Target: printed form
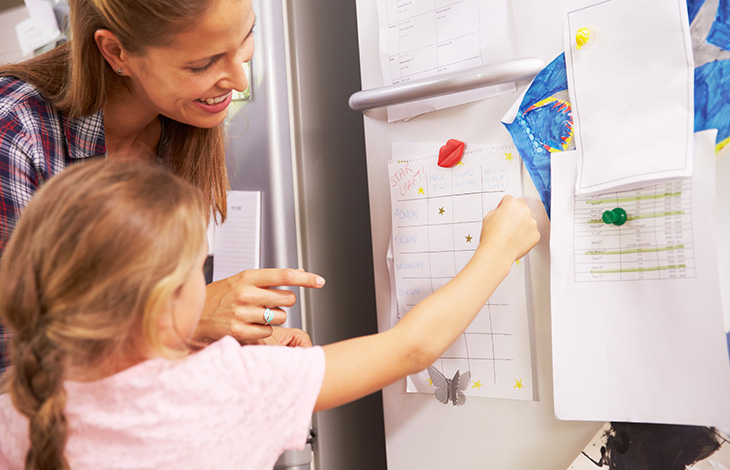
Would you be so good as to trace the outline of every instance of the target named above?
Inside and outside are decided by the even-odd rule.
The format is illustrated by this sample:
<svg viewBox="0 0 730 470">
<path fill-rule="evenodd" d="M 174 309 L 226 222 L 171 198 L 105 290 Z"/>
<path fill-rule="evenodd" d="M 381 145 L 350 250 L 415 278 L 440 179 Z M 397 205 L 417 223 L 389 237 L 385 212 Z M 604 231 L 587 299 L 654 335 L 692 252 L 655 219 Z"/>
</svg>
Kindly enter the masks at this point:
<svg viewBox="0 0 730 470">
<path fill-rule="evenodd" d="M 646 422 L 727 427 L 730 423 L 730 362 L 725 338 L 716 255 L 715 182 L 715 130 L 695 134 L 695 167 L 692 179 L 657 184 L 633 190 L 616 191 L 587 196 L 575 195 L 576 152 L 555 153 L 552 158 L 551 278 L 554 398 L 557 418 L 572 420 Z M 623 207 L 628 221 L 618 226 L 602 222 L 602 213 Z"/>
<path fill-rule="evenodd" d="M 392 235 L 389 259 L 394 304 L 392 320 L 394 324 L 416 304 L 454 277 L 471 258 L 479 242 L 483 217 L 498 204 L 505 194 L 521 197 L 521 162 L 514 146 L 497 147 L 468 145 L 461 162 L 452 168 L 437 167 L 439 144 L 404 144 L 394 143 L 393 154 L 407 159 L 388 162 L 392 212 Z M 465 392 L 467 396 L 492 397 L 532 400 L 534 388 L 525 285 L 525 260 L 519 260 L 466 331 L 434 365 L 447 377 L 452 377 L 457 370 L 462 374 L 471 373 L 470 381 Z M 435 388 L 429 381 L 429 375 L 425 371 L 407 378 L 407 392 L 434 393 Z M 428 155 L 418 158 L 408 158 L 404 155 Z"/>
<path fill-rule="evenodd" d="M 513 34 L 510 25 L 506 0 L 378 0 L 381 58 L 385 86 L 502 61 L 514 58 Z M 503 84 L 388 107 L 388 121 L 394 121 L 436 110 L 514 91 L 514 84 Z"/>
</svg>

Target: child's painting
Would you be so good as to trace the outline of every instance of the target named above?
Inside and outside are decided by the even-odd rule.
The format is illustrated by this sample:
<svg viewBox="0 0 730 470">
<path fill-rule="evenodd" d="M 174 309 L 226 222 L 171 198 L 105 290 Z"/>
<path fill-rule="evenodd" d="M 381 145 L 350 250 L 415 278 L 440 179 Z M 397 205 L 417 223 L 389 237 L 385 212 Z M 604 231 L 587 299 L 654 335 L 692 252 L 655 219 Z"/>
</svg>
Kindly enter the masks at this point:
<svg viewBox="0 0 730 470">
<path fill-rule="evenodd" d="M 564 54 L 561 54 L 539 73 L 525 93 L 514 118 L 511 122 L 503 122 L 509 132 L 516 147 L 539 193 L 548 215 L 550 214 L 551 181 L 550 176 L 550 155 L 554 152 L 560 152 L 570 149 L 573 135 L 572 109 L 568 97 L 568 90 Z"/>
</svg>

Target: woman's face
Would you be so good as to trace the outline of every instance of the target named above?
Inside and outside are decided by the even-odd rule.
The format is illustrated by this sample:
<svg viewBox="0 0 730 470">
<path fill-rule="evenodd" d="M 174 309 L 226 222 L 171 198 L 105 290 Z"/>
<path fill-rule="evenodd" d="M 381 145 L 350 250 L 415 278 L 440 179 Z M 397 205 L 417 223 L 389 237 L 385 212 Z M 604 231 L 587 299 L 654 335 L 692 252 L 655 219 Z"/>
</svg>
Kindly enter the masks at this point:
<svg viewBox="0 0 730 470">
<path fill-rule="evenodd" d="M 206 16 L 195 20 L 195 24 L 190 29 L 176 35 L 170 44 L 158 47 L 148 47 L 141 56 L 128 56 L 127 65 L 132 84 L 132 92 L 136 100 L 150 111 L 193 126 L 203 128 L 215 127 L 225 119 L 233 90 L 244 91 L 248 85 L 242 64 L 251 60 L 254 49 L 253 30 L 255 15 L 252 8 L 252 0 L 213 0 L 215 4 Z"/>
</svg>

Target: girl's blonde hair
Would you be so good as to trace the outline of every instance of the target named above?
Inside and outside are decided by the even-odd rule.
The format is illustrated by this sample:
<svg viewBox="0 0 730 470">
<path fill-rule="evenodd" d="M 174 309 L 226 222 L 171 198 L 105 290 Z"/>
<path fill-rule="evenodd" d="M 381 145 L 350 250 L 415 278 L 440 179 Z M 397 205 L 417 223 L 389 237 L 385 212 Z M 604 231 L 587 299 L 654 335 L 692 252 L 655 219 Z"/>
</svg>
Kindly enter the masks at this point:
<svg viewBox="0 0 730 470">
<path fill-rule="evenodd" d="M 95 30 L 105 29 L 114 33 L 126 51 L 135 54 L 143 54 L 148 47 L 167 45 L 176 33 L 183 32 L 215 6 L 215 0 L 69 0 L 70 18 L 70 41 L 42 55 L 24 62 L 0 67 L 0 76 L 13 76 L 34 85 L 53 105 L 73 119 L 91 115 L 103 108 L 109 94 L 119 86 L 127 86 L 126 78 L 115 73 L 101 54 L 94 39 Z M 158 160 L 174 172 L 200 189 L 212 214 L 225 220 L 228 182 L 225 160 L 225 141 L 223 124 L 210 129 L 198 128 L 163 117 L 163 132 L 158 152 Z"/>
<path fill-rule="evenodd" d="M 163 348 L 160 341 L 160 316 L 168 310 L 172 296 L 197 266 L 205 240 L 205 207 L 200 191 L 161 167 L 142 163 L 93 161 L 70 167 L 51 179 L 31 199 L 10 239 L 0 262 L 0 317 L 12 334 L 9 348 L 12 365 L 4 378 L 15 407 L 29 418 L 31 446 L 26 457 L 26 469 L 68 469 L 64 451 L 68 430 L 64 412 L 66 397 L 63 382 L 68 367 L 100 371 L 111 357 L 140 357 L 141 351 L 171 357 L 177 352 Z"/>
</svg>

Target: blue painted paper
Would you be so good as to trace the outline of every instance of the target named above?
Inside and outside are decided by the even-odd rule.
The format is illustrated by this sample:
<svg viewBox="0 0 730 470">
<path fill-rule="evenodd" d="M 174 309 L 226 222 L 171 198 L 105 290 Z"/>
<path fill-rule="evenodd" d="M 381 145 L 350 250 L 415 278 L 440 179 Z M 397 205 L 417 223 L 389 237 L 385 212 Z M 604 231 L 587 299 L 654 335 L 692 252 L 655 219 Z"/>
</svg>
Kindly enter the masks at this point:
<svg viewBox="0 0 730 470">
<path fill-rule="evenodd" d="M 709 33 L 706 39 L 707 42 L 723 49 L 730 50 L 730 0 L 719 0 L 719 3 L 715 20 Z"/>
<path fill-rule="evenodd" d="M 568 88 L 564 53 L 555 59 L 537 75 L 527 90 L 512 123 L 504 123 L 511 136 L 513 141 L 538 192 L 549 217 L 550 213 L 551 181 L 550 174 L 550 152 L 545 146 L 558 149 L 564 142 L 567 117 L 570 117 L 572 132 L 572 115 L 566 117 L 566 109 L 559 104 L 557 106 L 549 105 L 536 107 L 537 104 L 554 97 L 561 92 L 566 92 Z M 568 103 L 566 99 L 560 101 Z"/>
<path fill-rule="evenodd" d="M 687 3 L 689 18 L 690 25 L 699 11 L 705 0 L 687 0 Z"/>
<path fill-rule="evenodd" d="M 710 129 L 718 129 L 716 149 L 720 150 L 727 144 L 730 137 L 730 60 L 710 62 L 695 69 L 695 113 L 694 128 L 695 132 Z"/>
</svg>

